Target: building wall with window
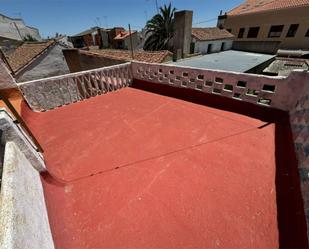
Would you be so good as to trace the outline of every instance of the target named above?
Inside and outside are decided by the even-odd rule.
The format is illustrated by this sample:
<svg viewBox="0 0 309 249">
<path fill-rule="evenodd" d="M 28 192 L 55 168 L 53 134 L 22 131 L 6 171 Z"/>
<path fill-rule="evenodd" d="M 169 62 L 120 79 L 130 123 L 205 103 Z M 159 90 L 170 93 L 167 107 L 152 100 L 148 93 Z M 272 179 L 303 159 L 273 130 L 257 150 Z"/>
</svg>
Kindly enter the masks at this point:
<svg viewBox="0 0 309 249">
<path fill-rule="evenodd" d="M 275 53 L 277 49 L 281 48 L 284 49 L 309 49 L 309 6 L 303 6 L 301 7 L 290 8 L 275 10 L 268 10 L 260 12 L 234 15 L 228 15 L 219 17 L 218 24 L 232 33 L 235 37 L 234 45 L 239 49 L 257 52 L 271 52 Z"/>
<path fill-rule="evenodd" d="M 231 39 L 225 39 L 209 41 L 200 41 L 193 38 L 192 41 L 192 42 L 194 45 L 194 53 L 198 53 L 205 54 L 213 53 L 223 51 L 229 50 L 231 49 L 233 44 L 233 40 Z"/>
</svg>

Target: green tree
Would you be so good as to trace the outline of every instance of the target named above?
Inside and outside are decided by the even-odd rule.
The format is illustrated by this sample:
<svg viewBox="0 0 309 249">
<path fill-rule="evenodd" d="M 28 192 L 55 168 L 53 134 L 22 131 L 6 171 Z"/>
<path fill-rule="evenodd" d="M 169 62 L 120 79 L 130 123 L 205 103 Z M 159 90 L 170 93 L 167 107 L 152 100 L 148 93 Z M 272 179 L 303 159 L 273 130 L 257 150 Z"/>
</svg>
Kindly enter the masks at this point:
<svg viewBox="0 0 309 249">
<path fill-rule="evenodd" d="M 37 40 L 29 34 L 27 34 L 24 38 L 23 40 L 27 42 L 36 42 Z"/>
<path fill-rule="evenodd" d="M 169 49 L 169 42 L 172 38 L 174 33 L 173 26 L 173 20 L 176 9 L 172 7 L 170 2 L 169 6 L 165 5 L 159 9 L 159 13 L 155 15 L 152 19 L 147 22 L 146 27 L 147 31 L 146 32 L 146 40 L 144 46 L 144 50 L 152 51 L 156 51 Z"/>
</svg>

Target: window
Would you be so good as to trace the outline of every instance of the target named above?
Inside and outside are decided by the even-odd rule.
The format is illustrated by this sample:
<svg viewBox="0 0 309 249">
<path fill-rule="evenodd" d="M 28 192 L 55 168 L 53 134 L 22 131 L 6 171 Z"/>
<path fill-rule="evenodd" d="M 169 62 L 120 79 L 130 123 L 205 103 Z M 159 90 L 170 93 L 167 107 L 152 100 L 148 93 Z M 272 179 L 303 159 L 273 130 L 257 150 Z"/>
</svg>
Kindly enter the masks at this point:
<svg viewBox="0 0 309 249">
<path fill-rule="evenodd" d="M 212 44 L 208 44 L 207 51 L 207 53 L 211 53 L 212 51 Z"/>
<path fill-rule="evenodd" d="M 305 35 L 305 37 L 309 37 L 309 29 L 308 29 Z"/>
<path fill-rule="evenodd" d="M 259 31 L 260 27 L 253 27 L 249 28 L 247 39 L 248 38 L 257 38 Z"/>
<path fill-rule="evenodd" d="M 243 38 L 245 30 L 245 28 L 240 28 L 238 36 L 238 38 Z"/>
<path fill-rule="evenodd" d="M 221 45 L 221 51 L 224 51 L 225 49 L 225 45 L 224 41 Z"/>
<path fill-rule="evenodd" d="M 284 25 L 273 25 L 275 26 L 271 26 L 268 36 L 270 38 L 280 37 L 284 27 Z"/>
<path fill-rule="evenodd" d="M 299 26 L 299 24 L 291 24 L 286 37 L 293 37 L 295 36 Z"/>
</svg>

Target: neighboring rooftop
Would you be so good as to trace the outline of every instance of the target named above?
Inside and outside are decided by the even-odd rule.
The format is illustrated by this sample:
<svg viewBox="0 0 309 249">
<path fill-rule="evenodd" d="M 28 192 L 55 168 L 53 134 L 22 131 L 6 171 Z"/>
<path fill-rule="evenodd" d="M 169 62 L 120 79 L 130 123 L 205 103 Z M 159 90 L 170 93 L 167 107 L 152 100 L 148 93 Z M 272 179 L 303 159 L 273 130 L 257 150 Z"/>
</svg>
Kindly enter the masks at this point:
<svg viewBox="0 0 309 249">
<path fill-rule="evenodd" d="M 233 9 L 226 14 L 231 15 L 237 15 L 254 13 L 267 11 L 272 10 L 276 10 L 290 8 L 299 7 L 309 5 L 309 0 L 248 0 L 243 3 L 237 7 Z"/>
<path fill-rule="evenodd" d="M 77 37 L 86 35 L 91 34 L 94 32 L 97 32 L 98 29 L 100 29 L 100 27 L 93 27 L 91 28 L 86 30 L 72 36 L 70 37 Z"/>
<path fill-rule="evenodd" d="M 189 58 L 177 61 L 178 62 L 171 62 L 171 64 L 182 66 L 186 66 L 198 68 L 208 69 L 229 71 L 242 72 L 247 72 L 260 65 L 275 58 L 274 55 L 261 54 L 257 53 L 244 52 L 240 51 L 229 50 L 227 51 L 199 56 Z"/>
<path fill-rule="evenodd" d="M 24 104 L 22 114 L 45 150 L 44 157 L 50 175 L 42 179 L 52 232 L 56 248 L 211 248 L 218 246 L 225 248 L 279 248 L 275 182 L 276 169 L 275 148 L 275 125 L 254 118 L 137 89 L 127 88 L 115 92 L 90 99 L 43 113 L 33 112 Z"/>
<path fill-rule="evenodd" d="M 152 52 L 144 51 L 134 51 L 134 60 L 145 62 L 154 63 L 160 63 L 164 62 L 168 60 L 172 57 L 172 53 L 170 51 L 164 50 L 162 51 L 156 51 Z M 103 57 L 105 57 L 113 59 L 127 61 L 131 61 L 132 59 L 131 51 L 127 50 L 105 49 L 101 49 L 103 50 L 92 50 L 89 52 L 87 51 L 86 53 L 90 54 L 99 55 Z M 81 52 L 85 52 L 84 51 L 81 50 Z"/>
<path fill-rule="evenodd" d="M 220 29 L 216 27 L 211 27 L 209 28 L 192 28 L 192 36 L 198 40 L 201 41 L 221 40 L 224 39 L 230 39 L 234 38 L 234 35 L 233 35 L 226 30 L 224 29 Z"/>
<path fill-rule="evenodd" d="M 266 74 L 272 75 L 287 76 L 294 70 L 298 69 L 305 70 L 309 70 L 309 59 L 293 58 L 291 58 L 277 57 L 275 61 L 270 64 L 263 72 Z"/>
<path fill-rule="evenodd" d="M 7 54 L 7 59 L 14 73 L 18 72 L 20 70 L 29 64 L 33 61 L 43 53 L 50 47 L 54 45 L 57 42 L 54 40 L 48 40 L 50 41 L 42 42 L 26 42 L 24 43 L 13 52 L 8 55 Z"/>
<path fill-rule="evenodd" d="M 131 31 L 131 34 L 130 33 L 129 31 L 122 31 L 113 39 L 116 40 L 122 40 L 127 38 L 128 37 L 133 34 L 137 32 L 138 31 Z"/>
</svg>

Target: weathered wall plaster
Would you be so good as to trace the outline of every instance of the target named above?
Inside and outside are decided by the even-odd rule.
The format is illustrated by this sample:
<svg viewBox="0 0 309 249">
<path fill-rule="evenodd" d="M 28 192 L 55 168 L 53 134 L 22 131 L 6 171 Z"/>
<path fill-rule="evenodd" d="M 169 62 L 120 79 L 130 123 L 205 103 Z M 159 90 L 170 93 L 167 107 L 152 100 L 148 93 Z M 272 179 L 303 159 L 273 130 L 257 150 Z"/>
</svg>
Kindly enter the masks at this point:
<svg viewBox="0 0 309 249">
<path fill-rule="evenodd" d="M 21 249 L 25 248 L 38 249 L 52 249 L 54 246 L 48 219 L 43 190 L 39 172 L 34 168 L 14 142 L 8 142 L 5 147 L 5 151 L 0 198 L 0 244 L 2 249 Z"/>
<path fill-rule="evenodd" d="M 36 170 L 42 172 L 46 170 L 42 155 L 41 155 L 36 151 L 36 147 L 35 146 L 32 142 L 29 137 L 22 129 L 19 124 L 15 124 L 13 121 L 12 117 L 4 110 L 6 109 L 0 109 L 0 130 L 1 130 L 3 134 L 3 138 L 4 142 L 8 142 L 12 141 L 13 142 L 18 146 L 21 151 Z"/>
<path fill-rule="evenodd" d="M 0 89 L 3 89 L 16 88 L 17 86 L 14 79 L 13 78 L 10 73 L 4 62 L 3 62 L 1 58 L 0 59 Z"/>
<path fill-rule="evenodd" d="M 297 154 L 301 184 L 302 189 L 305 208 L 305 212 L 307 219 L 307 227 L 308 239 L 309 237 L 309 80 L 308 80 L 302 94 L 296 103 L 295 108 L 291 110 L 290 115 L 291 125 L 295 143 L 295 149 Z"/>
<path fill-rule="evenodd" d="M 230 72 L 226 71 L 200 69 L 189 67 L 183 67 L 164 64 L 152 64 L 133 61 L 132 64 L 132 71 L 133 79 L 136 79 L 150 82 L 169 85 L 176 87 L 195 89 L 195 90 L 210 93 L 237 100 L 270 107 L 283 110 L 288 112 L 294 106 L 303 89 L 305 83 L 305 79 L 309 77 L 309 73 L 300 71 L 293 71 L 289 77 L 273 77 L 243 73 Z"/>
<path fill-rule="evenodd" d="M 63 46 L 56 44 L 56 45 L 47 50 L 44 54 L 40 56 L 40 58 L 36 60 L 15 76 L 17 82 L 21 82 L 50 77 L 60 75 L 66 74 L 70 72 L 63 54 L 62 52 Z"/>
</svg>

